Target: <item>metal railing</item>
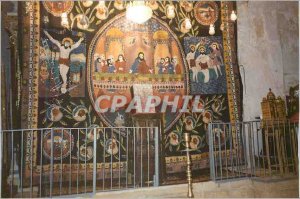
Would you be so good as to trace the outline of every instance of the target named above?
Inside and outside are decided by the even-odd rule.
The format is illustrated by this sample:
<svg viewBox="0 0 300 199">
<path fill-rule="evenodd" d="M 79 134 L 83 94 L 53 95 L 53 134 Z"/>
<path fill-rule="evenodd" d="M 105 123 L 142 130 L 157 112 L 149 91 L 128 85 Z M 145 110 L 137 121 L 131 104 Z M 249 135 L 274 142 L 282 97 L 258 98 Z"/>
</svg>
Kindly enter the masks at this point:
<svg viewBox="0 0 300 199">
<path fill-rule="evenodd" d="M 129 189 L 141 187 L 159 186 L 159 136 L 157 127 L 119 127 L 109 128 L 95 127 L 93 128 L 66 128 L 7 130 L 1 131 L 2 144 L 3 152 L 0 157 L 2 161 L 2 190 L 0 189 L 1 197 L 49 197 L 66 195 L 93 194 L 102 191 Z"/>
<path fill-rule="evenodd" d="M 249 121 L 251 122 L 223 123 L 210 123 L 208 128 L 210 159 L 210 174 L 213 181 L 245 177 L 290 176 L 298 175 L 298 145 L 297 136 L 299 128 L 298 123 L 287 121 Z"/>
</svg>

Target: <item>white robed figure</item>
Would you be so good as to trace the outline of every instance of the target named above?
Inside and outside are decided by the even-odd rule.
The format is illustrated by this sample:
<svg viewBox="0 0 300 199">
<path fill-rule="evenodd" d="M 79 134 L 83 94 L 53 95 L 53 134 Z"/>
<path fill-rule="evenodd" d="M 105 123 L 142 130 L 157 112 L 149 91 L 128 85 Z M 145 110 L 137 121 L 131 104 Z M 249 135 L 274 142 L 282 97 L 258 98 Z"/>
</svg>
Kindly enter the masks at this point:
<svg viewBox="0 0 300 199">
<path fill-rule="evenodd" d="M 196 68 L 198 68 L 198 70 L 197 72 L 202 72 L 202 73 L 204 76 L 204 83 L 205 83 L 209 82 L 210 78 L 209 75 L 209 71 L 211 59 L 210 58 L 207 54 L 206 51 L 206 47 L 204 45 L 200 45 L 199 48 L 199 54 L 196 59 L 195 61 L 196 63 Z M 198 80 L 196 77 L 196 82 L 198 82 Z M 193 72 L 193 76 L 194 76 L 194 70 Z M 195 73 L 197 75 L 199 74 Z"/>
<path fill-rule="evenodd" d="M 59 49 L 59 68 L 60 74 L 62 78 L 63 82 L 61 88 L 61 93 L 66 93 L 67 91 L 67 74 L 69 70 L 70 64 L 70 55 L 71 51 L 72 51 L 80 46 L 81 42 L 85 39 L 81 38 L 74 44 L 73 45 L 73 40 L 70 38 L 64 38 L 61 43 L 57 40 L 56 40 L 46 31 L 44 31 L 45 35 L 49 38 L 52 43 L 56 45 Z"/>
</svg>

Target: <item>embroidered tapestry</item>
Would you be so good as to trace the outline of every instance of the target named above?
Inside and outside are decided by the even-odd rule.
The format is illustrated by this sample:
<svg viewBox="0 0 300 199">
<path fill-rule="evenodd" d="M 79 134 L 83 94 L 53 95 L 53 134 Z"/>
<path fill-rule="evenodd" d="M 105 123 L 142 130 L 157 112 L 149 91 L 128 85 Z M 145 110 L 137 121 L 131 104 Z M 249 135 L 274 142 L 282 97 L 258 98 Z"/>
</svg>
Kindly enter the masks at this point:
<svg viewBox="0 0 300 199">
<path fill-rule="evenodd" d="M 97 104 L 97 97 L 105 95 L 112 96 L 119 95 L 125 96 L 129 101 L 133 98 L 129 89 L 135 84 L 151 84 L 154 96 L 162 97 L 167 96 L 171 99 L 176 95 L 199 95 L 202 112 L 174 113 L 168 108 L 164 116 L 165 130 L 161 132 L 165 155 L 166 177 L 164 181 L 183 178 L 175 174 L 185 174 L 185 158 L 183 134 L 186 128 L 190 129 L 193 167 L 194 172 L 209 168 L 207 127 L 210 121 L 234 122 L 241 119 L 240 79 L 236 56 L 234 23 L 228 21 L 230 13 L 234 6 L 233 2 L 214 2 L 206 1 L 196 2 L 182 1 L 178 2 L 162 1 L 148 1 L 154 16 L 144 24 L 136 24 L 127 20 L 125 15 L 126 1 L 102 1 L 96 2 L 51 1 L 47 2 L 25 2 L 23 8 L 25 15 L 23 20 L 24 34 L 22 109 L 22 128 L 57 128 L 54 132 L 54 142 L 65 144 L 62 149 L 60 144 L 54 145 L 54 180 L 59 181 L 61 171 L 67 176 L 72 171 L 79 170 L 80 175 L 92 179 L 93 139 L 97 136 L 97 154 L 103 154 L 97 160 L 97 168 L 102 169 L 119 168 L 114 170 L 124 177 L 126 168 L 126 140 L 122 133 L 98 131 L 96 136 L 88 129 L 94 127 L 124 127 L 132 125 L 130 114 L 125 113 L 125 105 L 116 111 L 103 113 L 97 109 L 97 105 L 102 109 L 111 108 L 111 102 Z M 27 153 L 24 170 L 26 176 L 25 180 L 29 183 L 31 174 L 33 173 L 33 184 L 38 180 L 40 172 L 49 173 L 50 157 L 51 130 L 45 130 L 41 135 L 34 131 L 26 133 L 26 143 L 23 148 Z M 64 130 L 58 128 L 88 128 L 86 131 Z M 215 28 L 213 36 L 209 34 L 209 27 L 213 24 Z M 222 135 L 227 133 L 219 129 L 212 130 Z M 187 27 L 186 20 L 189 20 L 191 27 Z M 96 179 L 105 178 L 99 174 Z M 222 144 L 229 141 L 221 139 Z M 34 168 L 29 168 L 32 161 Z M 34 153 L 33 160 L 29 155 Z M 111 159 L 114 165 L 108 164 Z M 210 171 L 206 170 L 207 177 Z"/>
</svg>

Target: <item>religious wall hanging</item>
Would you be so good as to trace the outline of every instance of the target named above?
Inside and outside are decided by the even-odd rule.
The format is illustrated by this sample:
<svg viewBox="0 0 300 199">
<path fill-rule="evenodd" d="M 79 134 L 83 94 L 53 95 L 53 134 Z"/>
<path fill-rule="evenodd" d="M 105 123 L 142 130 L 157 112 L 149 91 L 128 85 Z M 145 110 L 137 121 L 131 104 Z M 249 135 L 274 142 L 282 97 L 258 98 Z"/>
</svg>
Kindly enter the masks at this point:
<svg viewBox="0 0 300 199">
<path fill-rule="evenodd" d="M 23 8 L 26 14 L 22 26 L 29 31 L 24 31 L 22 43 L 24 47 L 23 60 L 22 97 L 22 128 L 55 128 L 54 135 L 57 144 L 54 148 L 54 181 L 58 181 L 61 170 L 65 174 L 78 169 L 81 177 L 87 174 L 87 179 L 92 180 L 92 159 L 98 154 L 105 154 L 97 159 L 97 167 L 104 169 L 119 168 L 113 171 L 124 177 L 129 166 L 126 162 L 126 140 L 121 133 L 112 132 L 115 137 L 109 137 L 111 132 L 97 132 L 97 154 L 94 154 L 92 141 L 95 135 L 89 129 L 95 127 L 132 127 L 131 115 L 125 111 L 128 103 L 113 111 L 103 112 L 99 109 L 111 110 L 111 101 L 107 100 L 100 103 L 97 99 L 104 97 L 124 96 L 128 102 L 132 99 L 131 88 L 135 85 L 147 85 L 156 97 L 172 99 L 176 96 L 191 95 L 191 103 L 200 95 L 198 108 L 203 111 L 197 113 L 190 111 L 183 113 L 179 111 L 172 112 L 171 107 L 167 107 L 164 117 L 164 128 L 160 134 L 165 156 L 166 180 L 175 180 L 185 179 L 185 149 L 183 135 L 186 130 L 191 131 L 191 141 L 193 170 L 209 169 L 207 128 L 209 122 L 215 121 L 228 122 L 237 122 L 241 117 L 240 78 L 236 60 L 234 24 L 229 21 L 233 3 L 229 2 L 150 1 L 147 5 L 151 8 L 152 16 L 146 22 L 138 24 L 126 19 L 126 1 L 120 1 L 77 1 L 25 2 Z M 49 131 L 45 131 L 39 135 L 36 131 L 26 134 L 27 141 L 24 145 L 27 156 L 24 169 L 26 183 L 30 183 L 31 171 L 35 183 L 42 171 L 49 177 L 50 162 Z M 227 143 L 227 129 L 214 129 L 213 132 L 221 136 L 215 142 Z M 63 129 L 69 127 L 88 129 L 78 131 Z M 219 27 L 222 23 L 223 28 L 210 31 L 210 26 Z M 96 179 L 106 178 L 100 175 Z M 107 163 L 109 158 L 113 163 Z M 29 168 L 32 160 L 33 167 Z"/>
</svg>

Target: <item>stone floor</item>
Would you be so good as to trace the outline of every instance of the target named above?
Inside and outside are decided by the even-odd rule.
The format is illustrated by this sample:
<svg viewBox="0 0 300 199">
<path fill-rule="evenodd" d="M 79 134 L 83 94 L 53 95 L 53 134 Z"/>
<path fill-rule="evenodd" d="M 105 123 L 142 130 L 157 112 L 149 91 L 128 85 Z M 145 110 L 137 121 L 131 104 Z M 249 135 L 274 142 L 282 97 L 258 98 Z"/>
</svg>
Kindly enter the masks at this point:
<svg viewBox="0 0 300 199">
<path fill-rule="evenodd" d="M 211 181 L 207 182 L 195 183 L 193 186 L 193 191 L 196 198 L 256 198 L 264 197 L 262 198 L 299 198 L 299 178 L 279 179 L 273 178 L 271 179 L 248 179 L 234 180 L 218 183 L 213 182 Z M 186 183 L 181 185 L 163 186 L 155 188 L 144 188 L 133 190 L 97 193 L 94 198 L 163 198 L 186 198 L 187 194 L 187 187 Z"/>
</svg>

